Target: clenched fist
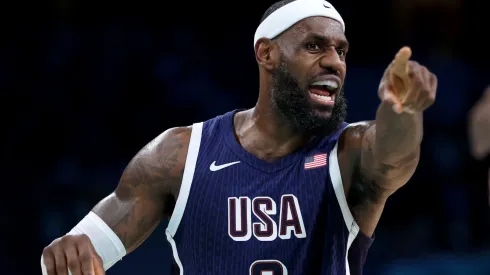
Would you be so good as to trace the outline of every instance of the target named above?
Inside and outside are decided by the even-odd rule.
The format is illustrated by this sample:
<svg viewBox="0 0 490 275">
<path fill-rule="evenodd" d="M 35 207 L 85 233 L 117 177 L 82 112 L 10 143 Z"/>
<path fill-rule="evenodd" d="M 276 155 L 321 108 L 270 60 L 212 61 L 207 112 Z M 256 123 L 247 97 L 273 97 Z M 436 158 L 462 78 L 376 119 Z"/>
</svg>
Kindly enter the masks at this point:
<svg viewBox="0 0 490 275">
<path fill-rule="evenodd" d="M 425 67 L 414 61 L 410 61 L 411 51 L 410 47 L 403 47 L 397 54 L 394 59 L 385 72 L 381 81 L 378 93 L 381 100 L 393 106 L 393 110 L 399 114 L 404 112 L 411 113 L 420 112 L 426 109 L 434 103 L 437 89 L 437 77 Z"/>
<path fill-rule="evenodd" d="M 67 235 L 53 241 L 52 243 L 43 250 L 43 260 L 46 267 L 45 271 L 43 267 L 43 275 L 68 275 L 68 268 L 73 275 L 104 275 L 105 273 L 102 260 L 95 250 L 89 238 L 85 235 Z"/>
</svg>

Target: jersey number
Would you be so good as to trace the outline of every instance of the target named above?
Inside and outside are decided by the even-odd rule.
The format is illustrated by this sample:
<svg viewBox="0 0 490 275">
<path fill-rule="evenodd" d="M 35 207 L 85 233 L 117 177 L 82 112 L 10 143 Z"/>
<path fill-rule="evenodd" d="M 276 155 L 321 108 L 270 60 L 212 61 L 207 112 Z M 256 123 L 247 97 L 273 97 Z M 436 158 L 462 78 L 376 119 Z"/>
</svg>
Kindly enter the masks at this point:
<svg viewBox="0 0 490 275">
<path fill-rule="evenodd" d="M 277 260 L 258 260 L 253 263 L 250 267 L 250 275 L 287 275 L 288 273 L 286 266 L 284 264 Z"/>
</svg>

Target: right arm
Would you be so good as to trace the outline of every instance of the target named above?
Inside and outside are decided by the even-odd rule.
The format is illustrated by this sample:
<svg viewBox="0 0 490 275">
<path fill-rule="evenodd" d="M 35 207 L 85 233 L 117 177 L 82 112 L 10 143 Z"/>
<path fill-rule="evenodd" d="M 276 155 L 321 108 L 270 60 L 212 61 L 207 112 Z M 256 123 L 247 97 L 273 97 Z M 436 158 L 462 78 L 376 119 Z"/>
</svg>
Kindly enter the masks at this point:
<svg viewBox="0 0 490 275">
<path fill-rule="evenodd" d="M 190 127 L 168 129 L 148 144 L 133 158 L 126 168 L 115 191 L 96 205 L 92 210 L 113 232 L 124 246 L 126 253 L 130 253 L 140 245 L 151 233 L 163 218 L 171 215 L 179 191 L 185 164 L 191 131 Z M 65 275 L 69 266 L 73 275 L 83 274 L 104 274 L 100 267 L 104 257 L 95 253 L 101 249 L 94 242 L 93 238 L 89 238 L 79 229 L 77 234 L 72 234 L 59 238 L 43 250 L 43 257 L 48 275 Z M 92 266 L 99 267 L 98 273 L 94 273 Z M 77 231 L 76 227 L 71 231 Z"/>
</svg>

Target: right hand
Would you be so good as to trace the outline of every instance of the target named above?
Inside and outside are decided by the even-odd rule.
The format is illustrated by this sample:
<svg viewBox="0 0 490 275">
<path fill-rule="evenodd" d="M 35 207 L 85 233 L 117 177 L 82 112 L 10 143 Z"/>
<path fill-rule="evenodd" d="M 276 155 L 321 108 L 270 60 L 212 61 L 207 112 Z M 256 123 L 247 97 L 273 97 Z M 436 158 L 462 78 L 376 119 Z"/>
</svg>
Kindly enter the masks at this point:
<svg viewBox="0 0 490 275">
<path fill-rule="evenodd" d="M 409 60 L 413 51 L 408 47 L 403 47 L 396 55 L 394 59 L 385 72 L 383 76 L 378 90 L 378 94 L 382 102 L 388 103 L 388 106 L 392 106 L 394 112 L 400 114 L 405 112 L 410 114 L 422 112 L 431 106 L 435 101 L 438 81 L 436 76 L 425 67 L 414 61 Z"/>
<path fill-rule="evenodd" d="M 68 275 L 68 269 L 70 270 L 72 275 L 105 275 L 102 259 L 96 252 L 89 238 L 85 234 L 79 235 L 67 235 L 55 240 L 43 250 L 43 259 L 46 267 L 47 275 Z M 43 270 L 43 275 L 45 274 Z"/>
</svg>

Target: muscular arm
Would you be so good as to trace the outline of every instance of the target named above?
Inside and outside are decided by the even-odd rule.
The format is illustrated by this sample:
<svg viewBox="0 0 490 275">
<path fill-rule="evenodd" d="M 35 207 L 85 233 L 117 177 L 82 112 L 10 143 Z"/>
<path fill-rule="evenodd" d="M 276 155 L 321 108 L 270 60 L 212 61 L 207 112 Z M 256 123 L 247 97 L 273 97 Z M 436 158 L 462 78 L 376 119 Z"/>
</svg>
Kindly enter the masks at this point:
<svg viewBox="0 0 490 275">
<path fill-rule="evenodd" d="M 345 176 L 350 180 L 348 199 L 354 217 L 362 232 L 368 236 L 372 236 L 381 216 L 387 198 L 410 179 L 414 173 L 418 164 L 423 130 L 421 113 L 409 114 L 395 114 L 390 106 L 381 103 L 378 109 L 375 121 L 362 123 L 346 131 L 343 139 L 346 152 L 351 152 L 348 162 L 352 163 L 348 173 L 353 174 Z"/>
<path fill-rule="evenodd" d="M 409 59 L 412 51 L 407 47 L 403 47 L 398 53 L 383 75 L 378 91 L 381 102 L 377 111 L 375 122 L 367 123 L 355 130 L 346 132 L 346 151 L 359 152 L 359 155 L 353 154 L 349 161 L 354 165 L 348 166 L 351 178 L 347 188 L 348 196 L 355 196 L 350 201 L 350 207 L 360 228 L 367 235 L 371 237 L 381 216 L 387 198 L 407 182 L 413 175 L 418 164 L 423 133 L 423 111 L 430 107 L 434 102 L 437 88 L 437 77 L 425 67 Z"/>
<path fill-rule="evenodd" d="M 96 205 L 93 210 L 117 235 L 125 246 L 127 253 L 129 253 L 139 246 L 151 233 L 164 217 L 171 214 L 179 190 L 185 164 L 190 136 L 191 128 L 174 128 L 166 131 L 149 143 L 134 157 L 126 168 L 115 191 Z"/>
</svg>

